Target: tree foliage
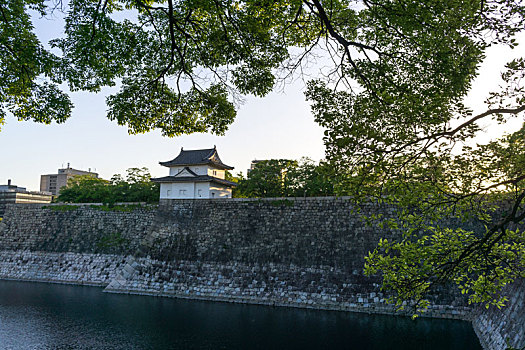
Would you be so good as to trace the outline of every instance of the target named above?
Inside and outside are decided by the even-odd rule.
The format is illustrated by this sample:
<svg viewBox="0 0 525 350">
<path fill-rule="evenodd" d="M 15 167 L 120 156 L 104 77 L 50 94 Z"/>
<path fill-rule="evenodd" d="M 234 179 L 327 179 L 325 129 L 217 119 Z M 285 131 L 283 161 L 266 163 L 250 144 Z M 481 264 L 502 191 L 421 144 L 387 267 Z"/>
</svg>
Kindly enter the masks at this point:
<svg viewBox="0 0 525 350">
<path fill-rule="evenodd" d="M 332 181 L 333 179 L 328 166 L 324 162 L 317 165 L 310 159 L 303 157 L 300 161 L 281 159 L 275 159 L 265 160 L 257 162 L 254 168 L 248 174 L 247 178 L 240 177 L 237 181 L 238 185 L 234 192 L 234 197 L 246 197 L 250 198 L 259 197 L 292 197 L 315 196 L 329 196 L 334 194 Z"/>
<path fill-rule="evenodd" d="M 72 92 L 79 90 L 97 92 L 103 88 L 121 82 L 119 92 L 107 98 L 108 118 L 128 127 L 130 133 L 141 133 L 157 128 L 169 136 L 199 132 L 223 134 L 236 115 L 235 106 L 241 96 L 247 94 L 263 96 L 272 90 L 276 80 L 275 72 L 290 56 L 290 47 L 310 45 L 314 24 L 304 20 L 311 15 L 300 11 L 304 5 L 299 1 L 168 0 L 164 1 L 136 0 L 71 0 L 66 3 L 61 0 L 9 0 L 0 4 L 0 63 L 7 68 L 0 73 L 0 81 L 8 83 L 0 93 L 0 102 L 19 118 L 45 122 L 55 121 L 62 122 L 70 115 L 71 105 L 67 96 L 56 85 L 65 81 Z M 56 13 L 60 8 L 65 12 L 64 36 L 51 40 L 50 45 L 56 55 L 45 49 L 35 36 L 28 12 L 36 10 L 43 16 Z M 36 84 L 41 78 L 48 82 L 41 85 Z"/>
<path fill-rule="evenodd" d="M 475 113 L 463 103 L 487 48 L 493 44 L 516 45 L 512 35 L 523 29 L 524 8 L 520 2 L 433 1 L 415 2 L 366 1 L 367 10 L 378 14 L 372 32 L 363 31 L 363 35 L 372 35 L 378 51 L 375 60 L 365 56 L 353 61 L 349 52 L 340 67 L 342 71 L 348 69 L 348 76 L 358 82 L 362 89 L 337 89 L 322 81 L 309 82 L 307 96 L 313 103 L 312 110 L 318 123 L 326 128 L 325 139 L 327 157 L 341 180 L 337 185 L 337 193 L 352 195 L 358 205 L 373 202 L 390 205 L 397 209 L 392 217 L 375 217 L 376 223 L 386 230 L 401 231 L 401 240 L 382 239 L 375 250 L 366 257 L 366 274 L 382 274 L 383 288 L 392 295 L 391 300 L 403 307 L 403 301 L 412 300 L 416 313 L 428 307 L 428 296 L 440 285 L 452 282 L 472 301 L 500 307 L 507 301 L 501 288 L 521 277 L 525 277 L 525 238 L 522 228 L 525 216 L 524 126 L 481 144 L 476 143 L 476 137 L 483 133 L 482 123 L 507 124 L 525 111 L 525 97 L 523 83 L 525 67 L 523 58 L 511 61 L 502 75 L 503 84 L 486 98 L 486 111 Z M 465 223 L 477 223 L 479 228 L 470 227 Z"/>
<path fill-rule="evenodd" d="M 388 128 L 402 128 L 401 115 L 425 114 L 425 118 L 432 118 L 435 127 L 450 114 L 441 109 L 444 103 L 457 102 L 474 77 L 476 68 L 483 56 L 487 36 L 492 35 L 492 42 L 513 44 L 511 35 L 522 28 L 522 7 L 518 0 L 466 1 L 414 1 L 366 0 L 359 2 L 344 0 L 242 0 L 186 0 L 180 1 L 122 0 L 8 0 L 0 6 L 0 63 L 5 69 L 0 74 L 2 88 L 0 103 L 20 119 L 31 119 L 42 122 L 63 121 L 70 115 L 72 105 L 58 84 L 66 83 L 70 91 L 99 91 L 104 87 L 120 84 L 120 91 L 107 98 L 108 118 L 128 127 L 130 133 L 141 133 L 157 128 L 169 136 L 198 132 L 224 133 L 236 115 L 235 106 L 246 93 L 264 97 L 281 80 L 295 76 L 321 50 L 328 52 L 336 64 L 327 71 L 328 78 L 357 91 L 365 89 L 354 109 L 390 111 Z M 33 32 L 29 12 L 36 16 L 64 16 L 64 35 L 49 42 L 51 49 L 45 49 Z M 367 133 L 361 137 L 377 140 L 383 136 Z M 378 112 L 375 123 L 370 123 L 371 132 L 377 131 Z"/>
<path fill-rule="evenodd" d="M 28 10 L 35 11 L 44 16 L 48 9 L 42 0 L 7 0 L 0 3 L 0 126 L 3 124 L 7 110 L 20 120 L 31 120 L 48 124 L 52 121 L 63 122 L 71 113 L 72 105 L 68 96 L 61 91 L 58 85 L 62 80 L 57 69 L 60 59 L 45 49 L 33 32 L 33 27 Z"/>
<path fill-rule="evenodd" d="M 80 203 L 106 203 L 129 202 L 158 202 L 160 193 L 159 185 L 150 181 L 151 176 L 147 168 L 131 168 L 127 170 L 127 174 L 125 179 L 119 174 L 114 175 L 110 181 L 86 175 L 76 176 L 69 180 L 66 187 L 61 188 L 58 198 L 59 202 Z"/>
</svg>

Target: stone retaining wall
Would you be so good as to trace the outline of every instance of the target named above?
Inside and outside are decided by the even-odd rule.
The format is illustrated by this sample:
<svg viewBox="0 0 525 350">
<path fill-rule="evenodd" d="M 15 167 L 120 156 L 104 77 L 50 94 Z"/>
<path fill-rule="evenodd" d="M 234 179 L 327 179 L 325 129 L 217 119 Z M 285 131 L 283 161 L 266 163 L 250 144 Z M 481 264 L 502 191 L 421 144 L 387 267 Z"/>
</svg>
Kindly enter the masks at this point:
<svg viewBox="0 0 525 350">
<path fill-rule="evenodd" d="M 504 293 L 510 297 L 505 308 L 499 309 L 495 307 L 490 307 L 489 309 L 481 308 L 479 312 L 473 319 L 473 327 L 484 349 L 499 350 L 503 350 L 510 346 L 516 349 L 525 349 L 525 280 L 522 279 L 509 286 Z"/>
<path fill-rule="evenodd" d="M 109 210 L 103 206 L 87 205 L 67 205 L 17 204 L 7 206 L 4 218 L 0 223 L 0 250 L 19 250 L 59 252 L 95 253 L 127 255 L 134 253 L 151 228 L 155 220 L 157 206 L 151 206 L 129 207 L 128 211 Z"/>
<path fill-rule="evenodd" d="M 370 210 L 390 216 L 394 209 L 390 207 L 364 207 L 359 214 L 349 199 L 325 198 L 312 199 L 222 200 L 163 200 L 160 205 L 157 220 L 147 243 L 144 255 L 160 260 L 184 260 L 208 262 L 226 262 L 292 264 L 300 266 L 325 265 L 355 271 L 361 271 L 363 266 L 363 258 L 370 249 L 374 247 L 382 236 L 392 236 L 393 232 L 385 230 L 381 232 L 361 221 L 360 216 L 369 214 Z"/>
<path fill-rule="evenodd" d="M 184 261 L 169 262 L 147 258 L 138 258 L 128 264 L 127 268 L 105 288 L 106 292 L 137 294 L 255 304 L 331 310 L 389 314 L 401 314 L 412 315 L 414 311 L 409 308 L 404 312 L 396 312 L 393 307 L 385 302 L 385 297 L 380 291 L 377 284 L 371 283 L 357 274 L 353 276 L 343 269 L 338 269 L 328 266 L 304 266 L 273 264 L 213 263 L 206 262 Z M 450 304 L 433 304 L 424 317 L 469 319 L 470 309 L 451 300 Z"/>
<path fill-rule="evenodd" d="M 15 251 L 0 251 L 0 279 L 5 279 L 44 282 L 101 286 L 105 286 L 116 277 L 120 267 L 125 265 L 127 258 L 119 255 L 100 254 L 61 253 L 43 252 Z"/>
<path fill-rule="evenodd" d="M 395 209 L 370 204 L 357 210 L 347 198 L 307 198 L 299 199 L 168 200 L 161 201 L 159 208 L 152 206 L 134 207 L 124 211 L 86 205 L 73 208 L 35 205 L 10 205 L 0 226 L 0 278 L 107 286 L 105 291 L 247 303 L 380 313 L 393 313 L 391 306 L 385 304 L 376 279 L 363 276 L 362 271 L 365 256 L 377 243 L 380 237 L 397 237 L 400 233 L 369 226 L 361 219 L 363 215 L 380 214 L 389 218 Z M 454 288 L 434 290 L 431 307 L 426 316 L 469 319 L 471 314 L 464 297 Z M 476 315 L 477 330 L 487 349 L 499 349 L 491 330 L 497 328 L 503 335 L 518 334 L 520 327 L 509 328 L 508 324 L 516 315 L 516 311 L 506 316 L 507 326 L 496 323 L 499 314 L 495 311 L 491 314 Z M 522 287 L 516 293 L 522 296 L 510 301 L 522 311 L 524 291 Z M 491 321 L 493 326 L 490 331 L 484 331 Z M 473 222 L 468 228 L 477 228 Z"/>
</svg>

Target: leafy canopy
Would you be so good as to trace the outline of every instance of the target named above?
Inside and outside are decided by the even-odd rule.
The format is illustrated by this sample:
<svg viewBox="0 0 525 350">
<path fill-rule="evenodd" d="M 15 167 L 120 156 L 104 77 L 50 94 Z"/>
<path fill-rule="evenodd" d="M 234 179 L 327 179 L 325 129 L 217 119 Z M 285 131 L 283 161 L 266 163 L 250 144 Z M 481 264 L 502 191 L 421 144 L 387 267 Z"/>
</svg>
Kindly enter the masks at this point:
<svg viewBox="0 0 525 350">
<path fill-rule="evenodd" d="M 355 105 L 354 109 L 375 110 L 379 106 L 384 108 L 395 99 L 395 108 L 389 108 L 388 128 L 404 128 L 400 115 L 423 114 L 436 125 L 447 118 L 448 113 L 442 108 L 444 104 L 457 101 L 468 87 L 483 56 L 487 35 L 493 35 L 493 42 L 513 44 L 511 35 L 522 28 L 522 8 L 517 1 L 414 1 L 366 0 L 360 2 L 345 0 L 181 0 L 71 0 L 66 3 L 61 0 L 7 0 L 0 5 L 0 61 L 2 68 L 0 98 L 3 113 L 9 109 L 17 118 L 48 123 L 52 121 L 63 122 L 71 113 L 71 102 L 59 84 L 66 83 L 70 91 L 99 91 L 104 87 L 119 84 L 121 90 L 107 98 L 108 118 L 128 127 L 130 133 L 141 133 L 157 128 L 169 136 L 199 132 L 224 133 L 235 117 L 235 107 L 247 93 L 262 97 L 274 88 L 275 84 L 300 72 L 321 52 L 326 52 L 337 63 L 327 71 L 329 81 L 336 80 L 358 91 L 363 88 L 367 91 Z M 45 49 L 33 32 L 29 12 L 36 16 L 64 16 L 64 35 L 49 42 L 51 50 Z M 386 136 L 377 131 L 377 119 L 362 137 L 370 141 Z"/>
<path fill-rule="evenodd" d="M 120 85 L 120 91 L 107 98 L 108 118 L 128 127 L 130 133 L 141 133 L 157 128 L 169 136 L 199 132 L 224 133 L 235 117 L 235 105 L 245 93 L 262 97 L 272 90 L 276 80 L 275 72 L 290 56 L 290 47 L 303 46 L 310 42 L 315 24 L 306 22 L 309 13 L 296 13 L 303 6 L 301 1 L 168 0 L 164 1 L 136 0 L 71 0 L 63 4 L 61 0 L 9 0 L 0 4 L 0 65 L 5 68 L 0 71 L 0 101 L 3 113 L 8 109 L 19 119 L 32 119 L 39 122 L 62 122 L 70 116 L 72 105 L 67 95 L 60 90 L 59 84 L 65 82 L 71 91 L 99 91 L 106 86 Z M 57 13 L 61 9 L 65 14 L 64 35 L 49 42 L 53 51 L 45 49 L 33 32 L 29 10 L 43 16 Z"/>
<path fill-rule="evenodd" d="M 53 121 L 62 122 L 70 116 L 72 105 L 67 95 L 61 91 L 58 83 L 62 82 L 61 74 L 57 70 L 61 59 L 45 49 L 33 32 L 33 27 L 28 10 L 35 11 L 44 16 L 48 10 L 43 0 L 5 0 L 0 3 L 0 126 L 3 124 L 7 110 L 20 120 L 27 120 L 31 119 L 37 122 L 46 123 Z"/>
<path fill-rule="evenodd" d="M 343 51 L 343 59 L 338 67 L 344 88 L 319 79 L 308 83 L 307 98 L 313 102 L 312 109 L 317 122 L 326 129 L 325 138 L 327 157 L 340 179 L 336 186 L 336 192 L 353 196 L 358 206 L 372 202 L 395 207 L 393 215 L 372 217 L 386 232 L 395 231 L 402 233 L 400 240 L 383 239 L 366 258 L 365 274 L 381 274 L 384 288 L 401 309 L 409 299 L 416 314 L 429 306 L 428 296 L 434 294 L 439 286 L 452 282 L 472 301 L 502 307 L 507 299 L 502 288 L 525 275 L 525 239 L 523 228 L 525 216 L 525 169 L 524 165 L 525 125 L 513 131 L 510 123 L 525 112 L 525 92 L 524 88 L 525 62 L 522 57 L 509 62 L 502 76 L 503 84 L 486 97 L 478 97 L 487 110 L 477 113 L 463 103 L 488 47 L 495 44 L 517 46 L 513 36 L 524 29 L 524 6 L 522 2 L 504 1 L 483 2 L 471 1 L 364 1 L 365 8 L 361 13 L 372 26 L 360 28 L 357 37 L 374 47 L 361 50 L 362 55 L 356 58 L 342 29 L 334 29 L 334 35 Z M 482 124 L 489 122 L 509 125 L 505 136 L 492 135 L 490 142 L 476 144 L 476 137 L 483 133 Z"/>
<path fill-rule="evenodd" d="M 292 197 L 315 196 L 330 196 L 334 194 L 332 181 L 333 175 L 326 163 L 321 162 L 318 166 L 311 159 L 303 158 L 298 161 L 283 159 L 274 159 L 258 161 L 253 168 L 248 173 L 247 178 L 240 177 L 235 179 L 238 185 L 234 190 L 234 196 L 251 198 L 258 197 Z"/>
</svg>

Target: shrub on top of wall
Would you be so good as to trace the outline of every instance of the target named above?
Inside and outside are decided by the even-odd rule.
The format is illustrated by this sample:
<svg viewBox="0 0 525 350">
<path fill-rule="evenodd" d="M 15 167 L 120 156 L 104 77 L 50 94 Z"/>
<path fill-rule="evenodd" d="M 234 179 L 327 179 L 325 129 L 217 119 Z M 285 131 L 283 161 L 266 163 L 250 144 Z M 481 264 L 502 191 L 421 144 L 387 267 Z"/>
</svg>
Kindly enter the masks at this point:
<svg viewBox="0 0 525 350">
<path fill-rule="evenodd" d="M 44 206 L 42 206 L 42 209 L 49 209 L 55 211 L 65 212 L 75 210 L 79 208 L 79 206 L 69 205 L 65 204 L 63 205 Z"/>
<path fill-rule="evenodd" d="M 103 211 L 125 212 L 130 212 L 136 209 L 142 208 L 144 207 L 140 204 L 113 204 L 109 203 L 111 204 L 95 205 L 90 205 L 91 208 Z"/>
<path fill-rule="evenodd" d="M 288 207 L 294 206 L 294 201 L 287 199 L 283 199 L 281 200 L 275 200 L 271 201 L 271 205 L 276 207 L 285 206 L 290 206 Z"/>
</svg>

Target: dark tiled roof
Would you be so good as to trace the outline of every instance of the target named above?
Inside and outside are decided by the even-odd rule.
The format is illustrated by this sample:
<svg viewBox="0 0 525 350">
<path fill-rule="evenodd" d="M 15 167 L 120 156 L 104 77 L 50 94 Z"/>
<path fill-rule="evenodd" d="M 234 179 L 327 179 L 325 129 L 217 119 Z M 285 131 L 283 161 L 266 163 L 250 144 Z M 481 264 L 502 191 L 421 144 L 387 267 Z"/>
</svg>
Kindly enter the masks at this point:
<svg viewBox="0 0 525 350">
<path fill-rule="evenodd" d="M 164 162 L 160 162 L 161 165 L 168 167 L 173 166 L 196 165 L 204 165 L 209 164 L 213 165 L 218 168 L 232 171 L 233 167 L 223 164 L 217 152 L 216 148 L 211 149 L 191 150 L 184 151 L 182 148 L 180 153 L 177 157 L 170 161 Z"/>
<path fill-rule="evenodd" d="M 237 184 L 233 182 L 218 178 L 206 175 L 201 175 L 197 176 L 184 176 L 182 177 L 168 176 L 157 178 L 151 178 L 151 181 L 161 183 L 166 183 L 187 182 L 213 182 L 224 185 L 229 186 L 237 186 Z"/>
</svg>

